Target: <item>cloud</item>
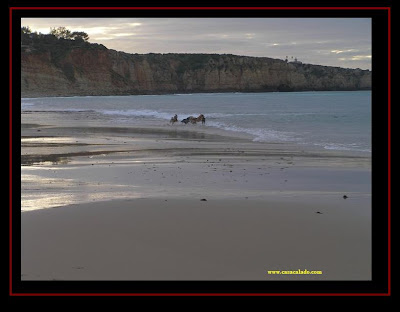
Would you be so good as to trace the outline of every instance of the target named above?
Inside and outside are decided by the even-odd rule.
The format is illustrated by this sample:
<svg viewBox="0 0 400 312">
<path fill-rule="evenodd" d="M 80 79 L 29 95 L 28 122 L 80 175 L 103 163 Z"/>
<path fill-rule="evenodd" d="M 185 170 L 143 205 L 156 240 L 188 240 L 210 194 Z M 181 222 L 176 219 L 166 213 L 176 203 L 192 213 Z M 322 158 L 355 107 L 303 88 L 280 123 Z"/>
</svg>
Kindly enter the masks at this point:
<svg viewBox="0 0 400 312">
<path fill-rule="evenodd" d="M 344 58 L 339 58 L 340 61 L 355 61 L 366 60 L 370 60 L 372 57 L 372 55 L 355 55 L 355 56 Z"/>
<path fill-rule="evenodd" d="M 353 52 L 357 52 L 360 50 L 354 49 L 348 49 L 346 50 L 332 50 L 331 53 L 341 54 L 346 53 Z"/>
</svg>

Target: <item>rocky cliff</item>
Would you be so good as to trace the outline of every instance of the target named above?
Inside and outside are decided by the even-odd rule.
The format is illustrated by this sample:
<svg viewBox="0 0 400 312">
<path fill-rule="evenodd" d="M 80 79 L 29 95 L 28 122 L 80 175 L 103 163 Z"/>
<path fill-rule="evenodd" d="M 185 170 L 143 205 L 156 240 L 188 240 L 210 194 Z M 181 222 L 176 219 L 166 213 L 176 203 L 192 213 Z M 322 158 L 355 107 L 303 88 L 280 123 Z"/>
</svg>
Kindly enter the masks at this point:
<svg viewBox="0 0 400 312">
<path fill-rule="evenodd" d="M 208 54 L 129 54 L 108 49 L 101 45 L 63 40 L 57 42 L 21 44 L 21 97 L 48 96 L 96 95 L 157 94 L 172 93 L 217 92 L 309 91 L 314 90 L 365 90 L 371 88 L 371 72 L 367 70 L 352 69 L 286 62 L 282 60 L 260 57 Z"/>
</svg>

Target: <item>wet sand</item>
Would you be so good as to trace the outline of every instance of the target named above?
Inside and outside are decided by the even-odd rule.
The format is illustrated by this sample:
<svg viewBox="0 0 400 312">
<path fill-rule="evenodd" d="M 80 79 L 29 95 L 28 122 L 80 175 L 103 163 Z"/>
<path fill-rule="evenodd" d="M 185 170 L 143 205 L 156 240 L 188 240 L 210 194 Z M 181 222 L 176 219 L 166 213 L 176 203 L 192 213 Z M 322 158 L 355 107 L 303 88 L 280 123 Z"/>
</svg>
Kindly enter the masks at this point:
<svg viewBox="0 0 400 312">
<path fill-rule="evenodd" d="M 22 114 L 21 136 L 22 238 L 22 258 L 21 279 L 26 280 L 342 280 L 371 280 L 371 181 L 370 158 L 359 154 L 327 151 L 291 144 L 253 142 L 246 137 L 240 137 L 196 125 L 120 127 L 86 123 L 69 117 L 52 125 L 46 114 Z M 268 275 L 267 270 L 300 270 L 322 270 L 322 275 Z"/>
</svg>

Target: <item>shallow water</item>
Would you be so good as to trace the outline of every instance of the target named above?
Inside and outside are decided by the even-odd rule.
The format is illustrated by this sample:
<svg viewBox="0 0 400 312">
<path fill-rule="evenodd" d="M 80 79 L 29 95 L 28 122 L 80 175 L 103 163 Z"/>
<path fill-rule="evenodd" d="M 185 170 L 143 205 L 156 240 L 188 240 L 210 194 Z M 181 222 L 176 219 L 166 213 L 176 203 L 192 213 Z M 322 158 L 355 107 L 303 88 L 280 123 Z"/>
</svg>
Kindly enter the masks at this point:
<svg viewBox="0 0 400 312">
<path fill-rule="evenodd" d="M 299 144 L 310 145 L 331 150 L 342 150 L 371 153 L 371 91 L 357 91 L 335 92 L 243 93 L 217 93 L 195 94 L 115 96 L 59 97 L 37 98 L 30 98 L 22 99 L 21 110 L 26 113 L 45 112 L 58 112 L 53 117 L 62 120 L 64 114 L 73 114 L 77 120 L 84 120 L 88 125 L 92 122 L 100 122 L 108 126 L 130 125 L 137 126 L 146 126 L 167 124 L 173 115 L 177 113 L 179 121 L 192 115 L 205 114 L 207 129 L 221 129 L 250 136 L 254 141 L 265 142 L 295 142 Z M 202 126 L 189 124 L 185 127 L 191 127 Z M 179 122 L 176 126 L 186 126 Z"/>
</svg>

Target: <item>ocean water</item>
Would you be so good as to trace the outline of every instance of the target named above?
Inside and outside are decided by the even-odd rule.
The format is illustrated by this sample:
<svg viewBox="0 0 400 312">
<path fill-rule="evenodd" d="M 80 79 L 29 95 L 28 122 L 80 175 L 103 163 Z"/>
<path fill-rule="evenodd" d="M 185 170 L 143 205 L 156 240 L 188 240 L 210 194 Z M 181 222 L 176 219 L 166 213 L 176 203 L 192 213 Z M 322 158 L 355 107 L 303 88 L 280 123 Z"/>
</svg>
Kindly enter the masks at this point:
<svg viewBox="0 0 400 312">
<path fill-rule="evenodd" d="M 318 147 L 330 150 L 345 150 L 366 153 L 371 153 L 371 91 L 349 91 L 343 92 L 333 91 L 331 92 L 283 92 L 261 93 L 213 93 L 156 95 L 114 96 L 58 97 L 36 98 L 23 98 L 21 102 L 22 113 L 53 112 L 60 116 L 64 113 L 70 113 L 87 122 L 93 121 L 108 125 L 130 125 L 134 126 L 147 125 L 167 125 L 172 115 L 177 114 L 179 121 L 191 115 L 196 116 L 203 113 L 206 118 L 206 124 L 188 125 L 178 122 L 174 127 L 206 127 L 210 129 L 220 129 L 249 135 L 253 141 L 264 142 L 290 142 Z"/>
</svg>

